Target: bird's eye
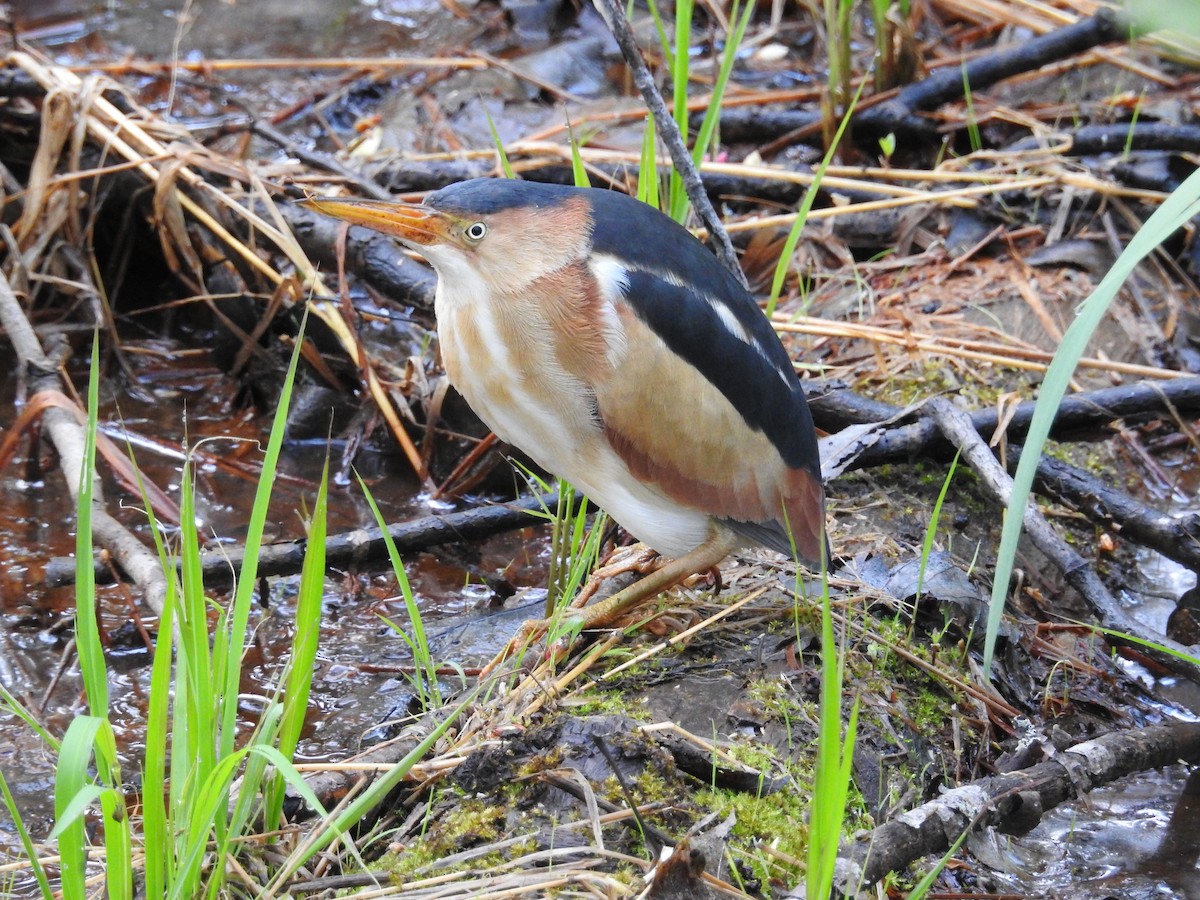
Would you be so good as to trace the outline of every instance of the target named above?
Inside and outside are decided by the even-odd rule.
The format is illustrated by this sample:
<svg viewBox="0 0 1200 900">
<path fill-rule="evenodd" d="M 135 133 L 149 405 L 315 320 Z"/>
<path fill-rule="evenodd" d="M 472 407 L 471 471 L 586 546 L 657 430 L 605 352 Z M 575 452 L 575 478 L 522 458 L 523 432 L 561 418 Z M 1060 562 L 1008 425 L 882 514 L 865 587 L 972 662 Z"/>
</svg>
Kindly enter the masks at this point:
<svg viewBox="0 0 1200 900">
<path fill-rule="evenodd" d="M 469 240 L 477 242 L 483 239 L 487 233 L 487 226 L 482 222 L 475 222 L 467 227 L 464 232 L 465 235 Z"/>
</svg>

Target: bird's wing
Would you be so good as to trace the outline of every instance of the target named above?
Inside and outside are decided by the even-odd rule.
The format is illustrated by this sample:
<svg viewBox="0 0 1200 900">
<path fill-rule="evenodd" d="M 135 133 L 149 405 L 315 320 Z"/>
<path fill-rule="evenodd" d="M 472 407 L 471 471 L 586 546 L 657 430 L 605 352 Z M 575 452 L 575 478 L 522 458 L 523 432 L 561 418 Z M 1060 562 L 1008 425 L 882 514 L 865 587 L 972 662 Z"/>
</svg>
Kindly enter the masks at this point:
<svg viewBox="0 0 1200 900">
<path fill-rule="evenodd" d="M 609 442 L 633 472 L 674 499 L 732 523 L 753 540 L 789 552 L 785 528 L 791 527 L 800 556 L 814 561 L 822 556 L 824 519 L 818 455 L 811 417 L 786 352 L 750 296 L 703 290 L 670 275 L 624 267 L 616 279 L 609 263 L 608 276 L 599 278 L 622 323 L 626 349 L 613 377 L 594 384 L 598 412 Z"/>
</svg>

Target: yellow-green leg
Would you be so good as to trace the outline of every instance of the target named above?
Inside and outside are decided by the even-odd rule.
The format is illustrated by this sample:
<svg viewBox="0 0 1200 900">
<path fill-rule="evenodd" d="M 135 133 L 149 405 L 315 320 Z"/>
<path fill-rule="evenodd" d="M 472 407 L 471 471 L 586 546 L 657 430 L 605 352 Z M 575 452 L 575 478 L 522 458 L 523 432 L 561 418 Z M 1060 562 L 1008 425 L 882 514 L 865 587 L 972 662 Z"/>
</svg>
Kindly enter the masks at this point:
<svg viewBox="0 0 1200 900">
<path fill-rule="evenodd" d="M 570 634 L 577 634 L 584 630 L 607 626 L 635 605 L 659 594 L 694 574 L 707 571 L 720 564 L 740 543 L 734 534 L 726 529 L 715 527 L 705 543 L 681 557 L 675 559 L 631 585 L 603 600 L 580 609 L 567 612 L 557 623 L 560 631 Z M 515 636 L 498 655 L 481 670 L 480 677 L 485 677 L 519 648 L 547 633 L 550 624 L 548 620 L 526 622 Z"/>
<path fill-rule="evenodd" d="M 601 601 L 568 613 L 564 624 L 576 631 L 605 626 L 617 619 L 621 614 L 645 600 L 659 594 L 694 574 L 708 571 L 722 562 L 739 544 L 732 532 L 722 528 L 715 529 L 707 541 L 683 556 L 673 560 L 629 586 Z"/>
</svg>

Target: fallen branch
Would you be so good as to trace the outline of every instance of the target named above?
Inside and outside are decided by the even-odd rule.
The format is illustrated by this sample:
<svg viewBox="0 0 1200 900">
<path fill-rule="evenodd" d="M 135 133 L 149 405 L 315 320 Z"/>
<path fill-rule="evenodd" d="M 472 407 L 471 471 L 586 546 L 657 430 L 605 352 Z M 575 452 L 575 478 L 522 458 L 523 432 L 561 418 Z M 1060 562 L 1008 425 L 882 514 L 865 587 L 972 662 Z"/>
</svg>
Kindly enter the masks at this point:
<svg viewBox="0 0 1200 900">
<path fill-rule="evenodd" d="M 937 131 L 937 123 L 920 117 L 920 113 L 931 111 L 946 103 L 962 99 L 967 91 L 980 92 L 1003 80 L 1079 54 L 1098 46 L 1131 38 L 1131 26 L 1124 16 L 1107 8 L 1099 8 L 1095 15 L 1026 41 L 1019 41 L 960 65 L 948 65 L 938 69 L 926 79 L 902 88 L 897 96 L 866 111 L 855 119 L 855 129 L 879 135 L 894 132 L 933 139 Z"/>
<path fill-rule="evenodd" d="M 549 493 L 504 504 L 471 509 L 440 516 L 429 516 L 391 525 L 388 531 L 401 554 L 417 552 L 442 544 L 479 540 L 504 531 L 527 527 L 536 521 L 533 516 L 545 509 L 555 510 L 558 502 L 557 494 Z M 330 536 L 326 543 L 326 566 L 341 569 L 385 563 L 388 558 L 387 548 L 380 529 L 373 527 Z M 307 545 L 307 539 L 265 545 L 259 550 L 257 572 L 260 577 L 296 574 L 300 571 Z M 243 548 L 228 548 L 203 554 L 201 567 L 204 583 L 209 586 L 228 585 L 242 568 Z M 53 558 L 46 564 L 44 577 L 46 585 L 54 587 L 75 583 L 74 560 L 69 558 Z M 97 562 L 96 570 L 98 581 L 111 580 L 108 570 Z"/>
<path fill-rule="evenodd" d="M 1076 394 L 1063 399 L 1056 415 L 1050 436 L 1060 439 L 1086 432 L 1092 432 L 1118 419 L 1200 412 L 1200 377 L 1193 376 L 1161 382 L 1144 382 Z M 930 418 L 922 418 L 909 425 L 889 429 L 870 446 L 863 449 L 850 468 L 866 468 L 917 458 L 949 458 L 954 448 Z M 826 431 L 835 432 L 848 425 L 884 421 L 902 412 L 899 407 L 867 399 L 844 390 L 828 390 L 827 386 L 816 383 L 805 386 L 816 424 Z M 1018 442 L 1028 430 L 1036 404 L 1027 400 L 1005 417 L 1005 438 Z M 996 408 L 972 412 L 970 418 L 974 432 L 990 440 L 998 428 L 1001 414 Z"/>
<path fill-rule="evenodd" d="M 166 594 L 166 580 L 156 555 L 106 511 L 98 477 L 92 471 L 93 485 L 92 534 L 97 545 L 109 552 L 117 563 L 141 590 L 149 606 L 160 614 Z M 0 271 L 0 323 L 22 365 L 31 377 L 30 392 L 33 397 L 44 391 L 62 392 L 59 377 L 60 365 L 46 354 L 12 289 L 6 276 Z M 77 501 L 84 463 L 85 432 L 76 414 L 48 404 L 42 415 L 45 429 L 59 456 L 61 469 L 72 500 Z"/>
<path fill-rule="evenodd" d="M 1130 636 L 1138 642 L 1140 651 L 1171 671 L 1200 683 L 1200 666 L 1186 648 L 1162 634 L 1155 633 L 1128 615 L 1101 580 L 1093 567 L 1069 546 L 1054 530 L 1034 504 L 1025 509 L 1024 528 L 1038 548 L 1062 572 L 1065 579 L 1082 597 L 1104 627 Z M 944 397 L 934 397 L 926 403 L 939 427 L 961 450 L 963 457 L 1002 506 L 1007 507 L 1011 497 L 1012 479 L 1000 466 L 993 454 L 974 429 L 970 418 Z M 1119 639 L 1109 635 L 1108 640 L 1115 643 Z"/>
<path fill-rule="evenodd" d="M 859 137 L 866 135 L 875 137 L 895 133 L 911 140 L 934 141 L 938 139 L 938 122 L 923 115 L 947 103 L 963 99 L 966 89 L 976 94 L 1001 81 L 1077 55 L 1098 46 L 1129 39 L 1130 24 L 1114 10 L 1100 8 L 1095 15 L 1023 42 L 1016 42 L 962 64 L 948 64 L 937 69 L 926 78 L 902 88 L 895 96 L 858 111 L 852 119 L 853 133 Z M 728 142 L 753 142 L 774 141 L 777 147 L 808 134 L 819 136 L 820 112 L 812 110 L 769 110 L 743 108 L 723 111 L 721 126 L 723 139 Z"/>
<path fill-rule="evenodd" d="M 890 872 L 901 871 L 922 856 L 944 853 L 960 835 L 970 829 L 993 827 L 1003 830 L 1016 820 L 1025 831 L 1047 811 L 1104 784 L 1133 773 L 1200 758 L 1200 723 L 1174 723 L 1109 734 L 1076 745 L 1051 760 L 1011 773 L 989 777 L 945 792 L 940 796 L 877 827 L 844 849 L 839 861 L 838 889 L 848 897 L 879 881 Z"/>
</svg>

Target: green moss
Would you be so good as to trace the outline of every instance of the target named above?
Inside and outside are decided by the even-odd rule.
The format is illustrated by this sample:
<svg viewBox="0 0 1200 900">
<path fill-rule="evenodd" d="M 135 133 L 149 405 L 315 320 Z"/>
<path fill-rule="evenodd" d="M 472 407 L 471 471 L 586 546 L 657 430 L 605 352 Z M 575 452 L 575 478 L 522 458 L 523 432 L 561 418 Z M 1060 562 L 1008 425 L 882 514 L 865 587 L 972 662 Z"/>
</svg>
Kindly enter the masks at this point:
<svg viewBox="0 0 1200 900">
<path fill-rule="evenodd" d="M 543 753 L 532 756 L 522 765 L 517 769 L 515 782 L 520 779 L 539 774 L 542 772 L 558 768 L 562 761 L 564 753 L 562 746 L 556 746 Z M 507 788 L 515 788 L 516 784 L 509 784 Z"/>
<path fill-rule="evenodd" d="M 630 792 L 638 805 L 654 803 L 673 803 L 679 798 L 679 786 L 678 782 L 665 776 L 657 767 L 646 766 L 630 786 Z M 602 783 L 602 790 L 607 799 L 623 805 L 627 802 L 624 794 L 615 776 L 611 776 Z"/>
<path fill-rule="evenodd" d="M 746 688 L 750 698 L 761 706 L 768 715 L 779 721 L 791 721 L 801 712 L 801 705 L 793 688 L 780 678 L 765 678 L 752 681 Z"/>
<path fill-rule="evenodd" d="M 569 698 L 561 704 L 564 709 L 568 709 L 572 715 L 583 717 L 598 715 L 622 715 L 638 721 L 649 720 L 649 714 L 645 707 L 646 698 L 631 691 L 613 690 L 602 691 L 593 688 L 589 693 Z"/>
<path fill-rule="evenodd" d="M 929 687 L 925 687 L 916 691 L 909 701 L 908 708 L 912 720 L 921 733 L 930 734 L 938 732 L 948 722 L 949 709 L 951 702 L 944 694 Z"/>
<path fill-rule="evenodd" d="M 465 799 L 433 822 L 423 837 L 405 847 L 403 851 L 386 856 L 380 861 L 393 878 L 401 881 L 411 873 L 422 867 L 468 847 L 494 842 L 504 836 L 507 815 L 504 808 L 479 800 Z M 504 861 L 504 857 L 497 853 L 465 862 L 463 868 L 486 868 Z M 515 846 L 506 848 L 505 857 L 511 857 L 533 850 L 532 846 L 522 849 Z"/>
<path fill-rule="evenodd" d="M 696 800 L 703 807 L 717 812 L 719 819 L 724 819 L 732 810 L 737 816 L 728 847 L 733 855 L 747 865 L 764 884 L 773 881 L 794 885 L 803 875 L 802 869 L 783 863 L 778 856 L 764 854 L 758 851 L 759 843 L 769 843 L 777 850 L 798 861 L 805 858 L 808 842 L 807 809 L 800 790 L 787 790 L 761 797 L 721 790 L 703 789 L 697 793 Z"/>
</svg>

